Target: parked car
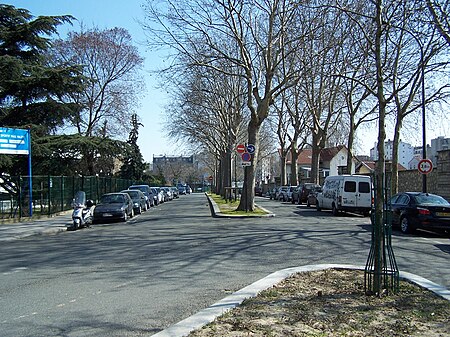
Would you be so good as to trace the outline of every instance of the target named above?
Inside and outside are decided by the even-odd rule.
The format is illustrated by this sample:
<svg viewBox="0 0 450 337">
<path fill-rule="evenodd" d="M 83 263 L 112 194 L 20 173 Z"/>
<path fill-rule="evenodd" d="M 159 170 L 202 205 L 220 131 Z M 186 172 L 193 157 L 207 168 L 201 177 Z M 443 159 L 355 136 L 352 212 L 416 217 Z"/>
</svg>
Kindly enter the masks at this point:
<svg viewBox="0 0 450 337">
<path fill-rule="evenodd" d="M 255 189 L 255 196 L 263 196 L 263 190 L 261 186 L 256 186 Z"/>
<path fill-rule="evenodd" d="M 164 202 L 164 194 L 160 187 L 151 187 L 152 192 L 153 190 L 154 195 L 155 205 L 158 205 Z"/>
<path fill-rule="evenodd" d="M 112 220 L 120 220 L 126 222 L 130 218 L 134 216 L 133 203 L 131 197 L 126 193 L 122 193 L 108 193 L 101 196 L 99 203 L 95 206 L 93 222 L 95 223 L 104 222 L 108 222 Z"/>
<path fill-rule="evenodd" d="M 278 196 L 279 187 L 275 187 L 273 188 L 268 191 L 268 195 L 271 200 L 273 199 L 276 200 Z"/>
<path fill-rule="evenodd" d="M 305 202 L 307 202 L 308 194 L 309 196 L 310 192 L 318 188 L 320 188 L 320 185 L 312 183 L 305 183 L 298 185 L 294 190 L 292 196 L 292 203 L 296 203 L 301 204 Z"/>
<path fill-rule="evenodd" d="M 188 185 L 186 185 L 186 192 L 187 194 L 191 194 L 192 192 L 192 188 Z"/>
<path fill-rule="evenodd" d="M 308 208 L 312 206 L 310 205 L 316 205 L 317 203 L 317 194 L 321 192 L 322 192 L 322 188 L 319 185 L 316 187 L 308 194 L 306 202 L 306 205 Z"/>
<path fill-rule="evenodd" d="M 290 186 L 281 186 L 279 190 L 277 199 L 281 201 L 286 201 L 284 202 L 290 201 L 290 199 L 292 196 L 292 187 Z"/>
<path fill-rule="evenodd" d="M 179 184 L 177 186 L 179 193 L 179 195 L 185 195 L 187 194 L 186 187 L 185 185 Z"/>
<path fill-rule="evenodd" d="M 172 186 L 172 187 L 169 188 L 171 189 L 173 196 L 173 198 L 179 198 L 179 191 L 177 187 Z"/>
<path fill-rule="evenodd" d="M 147 202 L 147 208 L 149 208 L 152 206 L 154 206 L 154 199 L 153 194 L 149 185 L 131 185 L 133 186 L 129 186 L 128 190 L 139 190 L 145 195 Z"/>
<path fill-rule="evenodd" d="M 324 184 L 321 192 L 317 194 L 317 198 L 316 209 L 319 211 L 323 209 L 331 209 L 333 214 L 336 215 L 342 211 L 357 212 L 362 213 L 365 217 L 369 215 L 372 208 L 372 196 L 373 198 L 371 177 L 362 175 L 340 175 L 338 176 L 329 176 L 325 178 Z"/>
<path fill-rule="evenodd" d="M 162 192 L 163 190 L 164 198 L 164 202 L 173 200 L 173 196 L 172 192 L 169 187 L 161 187 Z"/>
<path fill-rule="evenodd" d="M 392 222 L 393 226 L 399 227 L 403 233 L 412 233 L 417 229 L 428 229 L 439 232 L 450 231 L 450 203 L 440 196 L 433 194 L 417 192 L 405 192 L 394 195 L 390 200 L 392 212 Z"/>
<path fill-rule="evenodd" d="M 134 214 L 140 214 L 148 209 L 148 200 L 144 193 L 139 190 L 124 190 L 120 192 L 122 193 L 126 193 L 131 197 L 133 204 Z M 153 197 L 151 197 L 152 199 L 153 201 Z"/>
</svg>

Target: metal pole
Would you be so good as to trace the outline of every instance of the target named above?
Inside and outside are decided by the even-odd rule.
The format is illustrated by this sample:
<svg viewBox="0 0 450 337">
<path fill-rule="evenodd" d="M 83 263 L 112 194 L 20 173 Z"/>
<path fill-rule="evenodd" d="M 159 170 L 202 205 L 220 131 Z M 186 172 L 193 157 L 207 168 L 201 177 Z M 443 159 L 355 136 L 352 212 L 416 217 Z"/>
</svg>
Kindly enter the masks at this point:
<svg viewBox="0 0 450 337">
<path fill-rule="evenodd" d="M 422 79 L 421 83 L 422 87 L 422 137 L 423 145 L 422 154 L 422 158 L 425 159 L 427 158 L 426 153 L 426 116 L 425 111 L 426 113 L 425 104 L 425 68 L 424 61 L 423 48 L 421 44 L 418 45 L 420 45 L 421 57 L 421 65 Z M 426 174 L 422 174 L 423 179 L 422 184 L 422 191 L 423 193 L 427 193 L 427 176 Z"/>
</svg>

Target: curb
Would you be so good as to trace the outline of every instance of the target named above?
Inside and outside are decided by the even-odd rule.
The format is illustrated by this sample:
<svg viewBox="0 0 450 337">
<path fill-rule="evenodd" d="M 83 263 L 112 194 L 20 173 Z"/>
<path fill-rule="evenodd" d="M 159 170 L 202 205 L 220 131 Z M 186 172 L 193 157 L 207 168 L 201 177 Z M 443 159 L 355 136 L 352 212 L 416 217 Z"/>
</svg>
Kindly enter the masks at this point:
<svg viewBox="0 0 450 337">
<path fill-rule="evenodd" d="M 294 274 L 304 272 L 316 271 L 328 269 L 340 269 L 365 270 L 365 267 L 341 264 L 321 264 L 317 265 L 309 265 L 284 269 L 273 273 L 254 283 L 215 303 L 209 307 L 179 322 L 164 330 L 152 335 L 154 337 L 179 337 L 186 336 L 191 332 L 213 321 L 226 312 L 240 305 L 245 299 L 256 296 L 260 292 L 278 283 L 284 279 Z M 409 281 L 415 284 L 431 291 L 450 302 L 450 291 L 443 287 L 422 277 L 406 272 L 400 272 L 400 279 Z"/>
<path fill-rule="evenodd" d="M 224 214 L 221 212 L 219 207 L 215 201 L 205 192 L 205 196 L 207 197 L 209 205 L 210 205 L 211 212 L 213 217 L 230 218 L 256 218 L 271 217 L 275 217 L 275 214 L 260 206 L 256 204 L 255 205 L 262 210 L 268 214 L 260 215 L 238 215 Z"/>
</svg>

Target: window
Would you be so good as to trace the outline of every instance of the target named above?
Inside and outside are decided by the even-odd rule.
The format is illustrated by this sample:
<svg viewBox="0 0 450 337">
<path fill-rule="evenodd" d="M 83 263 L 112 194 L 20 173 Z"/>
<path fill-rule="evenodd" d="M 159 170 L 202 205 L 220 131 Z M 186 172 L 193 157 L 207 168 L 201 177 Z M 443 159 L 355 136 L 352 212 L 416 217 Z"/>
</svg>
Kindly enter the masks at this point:
<svg viewBox="0 0 450 337">
<path fill-rule="evenodd" d="M 401 194 L 403 195 L 400 195 L 396 201 L 397 204 L 406 205 L 407 205 L 409 201 L 409 197 L 405 194 Z"/>
<path fill-rule="evenodd" d="M 358 186 L 360 194 L 361 193 L 370 193 L 370 186 L 368 182 L 359 182 Z"/>
<path fill-rule="evenodd" d="M 356 182 L 354 181 L 346 181 L 344 185 L 344 191 L 347 192 L 356 192 Z"/>
</svg>

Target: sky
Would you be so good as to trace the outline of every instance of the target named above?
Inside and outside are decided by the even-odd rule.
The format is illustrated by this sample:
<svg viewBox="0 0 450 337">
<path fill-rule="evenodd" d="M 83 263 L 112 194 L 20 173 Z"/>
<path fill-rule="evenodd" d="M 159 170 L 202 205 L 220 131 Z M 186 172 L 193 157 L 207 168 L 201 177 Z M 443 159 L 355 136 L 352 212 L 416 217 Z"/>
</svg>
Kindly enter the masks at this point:
<svg viewBox="0 0 450 337">
<path fill-rule="evenodd" d="M 120 27 L 127 29 L 145 62 L 144 66 L 145 72 L 146 92 L 141 102 L 141 108 L 135 112 L 139 115 L 144 126 L 140 128 L 138 144 L 145 161 L 152 162 L 153 156 L 166 155 L 188 155 L 182 147 L 169 139 L 163 127 L 164 115 L 163 109 L 168 100 L 166 93 L 162 90 L 157 88 L 157 79 L 148 72 L 160 68 L 164 61 L 161 55 L 147 50 L 145 46 L 145 34 L 139 22 L 144 20 L 145 15 L 141 6 L 148 0 L 10 0 L 1 3 L 10 4 L 18 8 L 26 8 L 33 16 L 46 15 L 71 15 L 88 27 L 96 26 L 101 29 Z M 427 127 L 426 133 L 427 143 L 430 144 L 431 139 L 439 136 L 450 137 L 450 119 L 444 114 L 435 119 L 430 113 L 426 123 Z M 358 142 L 355 153 L 368 155 L 377 140 L 377 126 L 371 126 L 360 129 L 357 133 Z M 411 120 L 412 127 L 408 130 L 404 126 L 401 139 L 415 146 L 422 146 L 422 140 L 421 127 L 422 123 L 420 117 L 416 120 Z M 78 30 L 79 26 L 75 21 L 74 26 L 66 25 L 59 26 L 58 30 L 63 34 L 69 30 Z M 387 125 L 387 135 L 386 140 L 393 139 L 392 125 Z M 448 106 L 442 109 L 448 110 Z"/>
</svg>

